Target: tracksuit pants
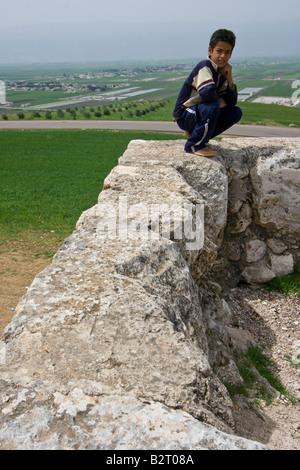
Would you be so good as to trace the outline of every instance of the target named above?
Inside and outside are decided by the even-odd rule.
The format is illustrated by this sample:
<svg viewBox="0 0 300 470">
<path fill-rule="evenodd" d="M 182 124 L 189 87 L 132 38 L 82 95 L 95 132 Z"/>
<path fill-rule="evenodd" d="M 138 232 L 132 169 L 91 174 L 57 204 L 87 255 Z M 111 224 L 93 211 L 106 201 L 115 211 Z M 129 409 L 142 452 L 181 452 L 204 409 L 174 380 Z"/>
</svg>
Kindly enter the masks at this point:
<svg viewBox="0 0 300 470">
<path fill-rule="evenodd" d="M 213 101 L 199 104 L 186 109 L 177 123 L 181 130 L 188 131 L 191 136 L 187 141 L 185 147 L 185 152 L 192 153 L 205 147 L 206 143 L 215 136 L 219 135 L 236 123 L 242 118 L 242 110 L 236 106 L 227 106 L 223 108 L 220 108 L 218 101 Z"/>
</svg>

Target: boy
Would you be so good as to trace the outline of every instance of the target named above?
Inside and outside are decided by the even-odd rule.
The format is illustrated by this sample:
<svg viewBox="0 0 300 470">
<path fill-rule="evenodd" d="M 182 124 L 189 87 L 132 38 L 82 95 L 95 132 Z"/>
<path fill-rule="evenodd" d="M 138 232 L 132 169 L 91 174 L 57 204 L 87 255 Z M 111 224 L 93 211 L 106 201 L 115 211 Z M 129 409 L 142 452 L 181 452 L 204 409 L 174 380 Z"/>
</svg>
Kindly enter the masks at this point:
<svg viewBox="0 0 300 470">
<path fill-rule="evenodd" d="M 183 85 L 178 97 L 173 114 L 174 121 L 176 121 L 180 129 L 184 130 L 188 138 L 185 147 L 186 152 L 201 156 L 212 157 L 217 153 L 207 144 L 210 139 L 222 133 L 240 120 L 242 116 L 242 110 L 236 106 L 237 100 L 237 89 L 232 77 L 232 68 L 229 63 L 235 43 L 236 38 L 233 32 L 225 29 L 219 29 L 211 36 L 208 52 L 208 58 L 198 63 Z"/>
</svg>

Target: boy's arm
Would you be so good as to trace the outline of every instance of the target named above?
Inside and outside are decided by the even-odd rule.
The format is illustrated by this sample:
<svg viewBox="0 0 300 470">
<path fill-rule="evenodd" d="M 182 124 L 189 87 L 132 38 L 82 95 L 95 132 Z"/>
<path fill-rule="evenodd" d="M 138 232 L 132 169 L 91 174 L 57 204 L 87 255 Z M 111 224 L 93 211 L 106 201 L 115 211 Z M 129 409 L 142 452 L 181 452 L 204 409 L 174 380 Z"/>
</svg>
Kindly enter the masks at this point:
<svg viewBox="0 0 300 470">
<path fill-rule="evenodd" d="M 225 90 L 220 90 L 220 96 L 219 100 L 221 100 L 220 107 L 224 107 L 228 104 L 229 105 L 236 105 L 238 96 L 237 92 L 237 88 L 235 84 L 234 83 L 232 75 L 232 66 L 228 63 L 226 66 L 221 69 L 221 72 L 225 77 L 227 81 L 227 86 L 223 89 Z"/>
<path fill-rule="evenodd" d="M 205 66 L 198 70 L 198 72 L 193 79 L 191 93 L 189 99 L 185 102 L 183 104 L 184 107 L 188 107 L 205 102 L 215 101 L 218 99 L 216 87 L 213 78 L 212 73 L 209 67 Z"/>
<path fill-rule="evenodd" d="M 228 83 L 229 88 L 232 89 L 234 85 L 233 79 L 232 76 L 232 67 L 228 62 L 221 70 L 221 72 L 225 77 Z"/>
</svg>

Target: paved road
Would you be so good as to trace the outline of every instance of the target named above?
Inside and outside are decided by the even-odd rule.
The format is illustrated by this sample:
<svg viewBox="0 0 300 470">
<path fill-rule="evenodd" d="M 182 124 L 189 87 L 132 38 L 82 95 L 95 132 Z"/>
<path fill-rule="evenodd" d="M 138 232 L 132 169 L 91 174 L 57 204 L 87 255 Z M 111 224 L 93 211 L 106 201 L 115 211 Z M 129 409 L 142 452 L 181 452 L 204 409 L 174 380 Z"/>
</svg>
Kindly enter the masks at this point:
<svg viewBox="0 0 300 470">
<path fill-rule="evenodd" d="M 112 121 L 90 120 L 47 120 L 43 121 L 33 120 L 31 121 L 0 121 L 0 129 L 107 129 L 130 130 L 135 130 L 159 132 L 174 133 L 182 133 L 175 122 L 145 121 Z M 300 128 L 256 126 L 246 125 L 235 125 L 223 134 L 223 135 L 253 137 L 300 137 Z"/>
</svg>

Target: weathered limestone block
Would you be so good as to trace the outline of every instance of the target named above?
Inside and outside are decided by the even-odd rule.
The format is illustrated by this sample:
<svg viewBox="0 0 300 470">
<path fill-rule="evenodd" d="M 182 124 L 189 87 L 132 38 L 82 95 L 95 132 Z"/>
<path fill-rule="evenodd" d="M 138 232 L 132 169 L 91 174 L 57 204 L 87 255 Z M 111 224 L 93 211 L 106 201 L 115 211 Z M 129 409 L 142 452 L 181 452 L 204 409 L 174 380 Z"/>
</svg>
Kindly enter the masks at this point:
<svg viewBox="0 0 300 470">
<path fill-rule="evenodd" d="M 135 140 L 130 143 L 123 156 L 119 160 L 119 165 L 134 166 L 147 166 L 147 172 L 150 166 L 154 166 L 154 170 L 159 174 L 159 166 L 161 165 L 173 167 L 184 178 L 188 185 L 196 191 L 199 197 L 206 202 L 207 210 L 210 214 L 211 220 L 208 228 L 214 227 L 214 231 L 219 237 L 219 232 L 225 228 L 227 217 L 228 184 L 226 172 L 222 163 L 215 159 L 211 159 L 203 158 L 187 154 L 183 150 L 183 141 L 143 141 Z"/>
<path fill-rule="evenodd" d="M 228 201 L 228 217 L 222 247 L 211 272 L 223 286 L 237 285 L 240 280 L 253 284 L 261 284 L 267 282 L 281 273 L 288 274 L 292 271 L 295 264 L 300 261 L 299 239 L 300 227 L 300 139 L 285 139 L 275 138 L 253 139 L 239 138 L 235 139 L 223 139 L 219 151 L 227 171 L 229 184 Z M 278 258 L 274 255 L 282 255 L 284 258 Z"/>
<path fill-rule="evenodd" d="M 287 246 L 282 240 L 278 239 L 270 238 L 271 239 L 267 239 L 266 243 L 267 245 L 274 254 L 282 254 L 288 248 Z"/>
<path fill-rule="evenodd" d="M 240 209 L 236 214 L 234 218 L 232 216 L 228 221 L 227 232 L 232 235 L 237 234 L 244 233 L 246 230 L 250 225 L 252 223 L 253 213 L 251 205 L 247 202 L 242 202 L 240 206 Z"/>
<path fill-rule="evenodd" d="M 254 206 L 256 214 L 256 223 L 265 228 L 279 231 L 285 235 L 292 234 L 293 237 L 298 234 L 297 240 L 299 241 L 300 225 L 300 146 L 293 142 L 293 145 L 280 147 L 272 154 L 267 157 L 260 155 L 257 160 L 256 164 L 251 171 L 251 178 L 254 192 L 253 197 Z"/>
<path fill-rule="evenodd" d="M 101 193 L 98 205 L 83 214 L 77 224 L 77 229 L 66 241 L 56 255 L 52 265 L 37 277 L 17 308 L 15 318 L 3 333 L 6 344 L 6 364 L 12 368 L 20 360 L 31 380 L 37 376 L 44 379 L 63 382 L 73 380 L 75 370 L 77 376 L 112 386 L 120 392 L 124 389 L 136 396 L 163 402 L 169 406 L 182 407 L 195 416 L 222 427 L 232 426 L 231 411 L 231 402 L 225 389 L 212 372 L 207 359 L 207 345 L 202 320 L 198 293 L 189 268 L 175 243 L 166 238 L 148 239 L 135 232 L 125 237 L 105 233 L 106 213 L 102 211 L 109 199 L 111 213 L 120 207 L 117 195 L 130 190 L 135 201 L 148 199 L 155 187 L 155 200 L 164 203 L 167 199 L 167 188 L 159 189 L 158 176 L 151 175 L 141 180 L 134 178 L 128 188 L 122 186 L 122 179 L 117 170 L 109 179 L 111 187 Z M 142 190 L 147 181 L 151 183 L 149 192 Z M 220 420 L 215 418 L 218 407 L 222 416 Z M 178 193 L 184 190 L 178 184 Z M 203 406 L 203 396 L 208 406 Z M 109 224 L 109 229 L 115 228 Z"/>
<path fill-rule="evenodd" d="M 290 274 L 293 271 L 294 267 L 294 262 L 293 257 L 291 254 L 281 255 L 270 254 L 271 268 L 275 275 L 278 276 Z"/>
<path fill-rule="evenodd" d="M 38 275 L 17 307 L 15 316 L 4 332 L 1 345 L 0 384 L 0 449 L 62 449 L 173 448 L 177 449 L 228 448 L 265 448 L 261 445 L 228 434 L 234 432 L 233 405 L 226 389 L 214 373 L 209 362 L 209 350 L 198 288 L 192 275 L 191 265 L 197 261 L 204 246 L 188 247 L 190 231 L 176 239 L 176 227 L 185 224 L 185 217 L 177 214 L 171 221 L 164 222 L 160 231 L 159 208 L 165 204 L 192 205 L 203 204 L 202 195 L 174 168 L 173 163 L 169 165 L 137 166 L 119 165 L 106 179 L 97 204 L 82 214 L 74 231 L 61 247 L 48 267 Z M 211 233 L 215 242 L 226 220 L 224 197 L 215 196 L 210 208 L 210 216 L 218 226 L 218 233 Z M 220 164 L 216 162 L 216 172 L 225 185 L 226 178 Z M 206 183 L 213 189 L 213 162 L 209 162 L 210 176 Z M 150 204 L 156 204 L 157 212 L 149 212 Z M 216 247 L 211 261 L 215 260 L 217 243 L 210 242 Z M 194 157 L 185 164 L 195 166 Z M 207 263 L 202 270 L 210 269 Z"/>
<path fill-rule="evenodd" d="M 259 265 L 255 266 L 249 266 L 245 268 L 241 274 L 241 279 L 249 284 L 264 284 L 270 281 L 275 278 L 275 274 L 272 270 L 267 267 L 263 265 L 259 266 Z"/>
<path fill-rule="evenodd" d="M 215 260 L 219 249 L 222 243 L 223 234 L 227 221 L 228 182 L 226 172 L 223 163 L 216 158 L 212 159 L 203 158 L 187 154 L 183 151 L 184 141 L 147 141 L 135 140 L 130 143 L 123 156 L 119 160 L 119 165 L 147 167 L 147 172 L 152 168 L 159 176 L 160 172 L 160 166 L 170 166 L 176 170 L 183 178 L 189 186 L 195 190 L 204 205 L 204 245 L 202 250 L 197 254 L 198 258 L 197 262 L 190 263 L 194 278 L 198 279 L 208 272 L 208 268 Z"/>
<path fill-rule="evenodd" d="M 106 180 L 97 204 L 82 214 L 74 231 L 56 254 L 51 265 L 38 275 L 17 307 L 15 316 L 4 332 L 0 348 L 0 449 L 142 449 L 265 448 L 259 444 L 234 436 L 233 404 L 219 377 L 239 382 L 238 371 L 232 359 L 231 312 L 225 301 L 220 297 L 221 287 L 228 274 L 236 283 L 243 279 L 251 283 L 265 282 L 281 271 L 288 272 L 295 260 L 299 242 L 299 141 L 240 139 L 225 139 L 216 145 L 218 155 L 210 160 L 183 153 L 183 141 L 148 142 L 133 141 Z"/>
<path fill-rule="evenodd" d="M 12 401 L 10 408 L 7 402 L 2 412 L 8 419 L 1 421 L 1 449 L 8 450 L 14 449 L 25 450 L 120 450 L 130 451 L 139 450 L 266 450 L 264 445 L 240 437 L 222 432 L 207 424 L 199 421 L 184 411 L 167 407 L 161 403 L 152 401 L 146 402 L 129 394 L 115 394 L 113 390 L 105 389 L 96 382 L 74 381 L 62 390 L 43 396 L 44 403 L 35 391 L 27 388 L 3 389 L 10 395 L 2 395 L 3 400 Z M 9 418 L 15 408 L 18 412 L 12 427 Z M 34 399 L 36 404 L 32 406 Z M 50 407 L 48 402 L 53 403 Z"/>
<path fill-rule="evenodd" d="M 230 214 L 237 214 L 240 210 L 243 204 L 248 202 L 250 197 L 251 188 L 246 178 L 242 179 L 233 179 L 229 185 L 228 198 L 228 210 Z"/>
<path fill-rule="evenodd" d="M 251 240 L 248 244 L 247 242 L 246 251 L 246 261 L 250 263 L 253 263 L 262 259 L 265 255 L 267 250 L 267 246 L 266 243 L 260 240 L 256 239 L 257 240 Z"/>
</svg>

